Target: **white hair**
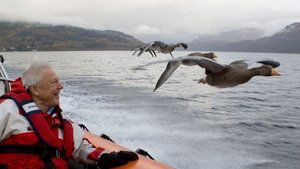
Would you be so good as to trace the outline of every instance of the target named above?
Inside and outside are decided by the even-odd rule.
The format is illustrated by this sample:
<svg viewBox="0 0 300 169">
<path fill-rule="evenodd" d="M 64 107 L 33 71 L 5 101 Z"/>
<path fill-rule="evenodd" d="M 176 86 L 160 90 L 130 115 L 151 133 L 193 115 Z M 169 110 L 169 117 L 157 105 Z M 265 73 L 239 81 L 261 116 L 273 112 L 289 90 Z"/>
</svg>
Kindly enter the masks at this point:
<svg viewBox="0 0 300 169">
<path fill-rule="evenodd" d="M 30 86 L 35 85 L 41 80 L 42 76 L 41 77 L 41 72 L 43 69 L 52 68 L 50 64 L 46 62 L 32 62 L 29 66 L 24 72 L 22 76 L 22 81 L 25 88 L 27 90 Z"/>
</svg>

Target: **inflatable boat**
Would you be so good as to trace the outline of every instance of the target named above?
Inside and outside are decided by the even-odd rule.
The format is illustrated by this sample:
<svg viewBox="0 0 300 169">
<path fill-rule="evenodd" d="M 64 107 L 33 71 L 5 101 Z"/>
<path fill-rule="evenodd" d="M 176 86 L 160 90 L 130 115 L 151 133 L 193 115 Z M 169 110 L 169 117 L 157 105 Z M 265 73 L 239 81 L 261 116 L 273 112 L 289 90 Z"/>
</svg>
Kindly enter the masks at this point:
<svg viewBox="0 0 300 169">
<path fill-rule="evenodd" d="M 174 169 L 174 168 L 160 162 L 154 160 L 146 151 L 139 149 L 137 152 L 140 158 L 136 161 L 130 162 L 127 164 L 119 167 L 113 168 L 116 169 Z M 111 151 L 130 150 L 128 149 L 115 143 L 111 140 L 110 141 L 108 136 L 108 138 L 104 138 L 93 134 L 87 130 L 85 130 L 85 138 L 92 144 L 96 147 L 102 147 L 109 151 Z M 9 79 L 9 78 L 3 66 L 3 62 L 1 61 L 0 66 L 0 89 L 1 95 L 9 91 L 11 86 L 8 84 L 14 80 Z M 78 164 L 78 167 L 74 167 L 74 165 L 70 168 L 77 168 L 79 169 L 86 168 Z M 4 61 L 3 57 L 2 59 L 0 58 L 2 60 Z M 0 55 L 1 58 L 2 56 L 3 55 Z"/>
<path fill-rule="evenodd" d="M 145 154 L 143 155 L 139 154 L 139 160 L 132 162 L 131 162 L 126 165 L 119 167 L 115 168 L 118 169 L 175 169 L 173 168 L 160 162 L 150 159 L 151 158 L 145 156 Z M 106 150 L 111 151 L 130 150 L 122 146 L 108 140 L 95 135 L 89 132 L 86 132 L 85 134 L 85 138 L 96 147 L 104 147 Z M 144 152 L 146 151 L 142 151 L 140 152 Z"/>
</svg>

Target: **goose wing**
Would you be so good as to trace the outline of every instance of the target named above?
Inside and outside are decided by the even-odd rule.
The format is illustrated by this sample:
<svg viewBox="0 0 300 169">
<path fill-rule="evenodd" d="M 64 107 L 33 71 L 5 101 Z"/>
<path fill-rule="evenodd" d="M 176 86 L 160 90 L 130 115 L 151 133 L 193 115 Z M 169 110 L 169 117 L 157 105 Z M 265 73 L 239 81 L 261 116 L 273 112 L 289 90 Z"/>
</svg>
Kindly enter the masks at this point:
<svg viewBox="0 0 300 169">
<path fill-rule="evenodd" d="M 132 55 L 133 56 L 139 51 L 138 55 L 136 56 L 139 56 L 143 53 L 145 48 L 146 48 L 146 45 L 143 45 L 138 47 L 134 49 L 133 48 L 134 52 Z"/>
<path fill-rule="evenodd" d="M 165 70 L 160 77 L 156 84 L 154 91 L 158 89 L 166 80 L 167 82 L 167 80 L 174 72 L 181 64 L 181 61 L 179 60 L 175 60 L 173 61 L 169 61 Z"/>
<path fill-rule="evenodd" d="M 269 65 L 273 67 L 274 68 L 281 66 L 280 65 L 280 63 L 279 62 L 267 59 L 265 60 L 257 61 L 257 63 L 260 63 L 265 65 Z"/>
<path fill-rule="evenodd" d="M 163 63 L 168 62 L 178 62 L 184 65 L 189 66 L 193 66 L 197 65 L 201 67 L 209 70 L 214 73 L 218 73 L 221 72 L 226 69 L 226 65 L 224 65 L 220 64 L 215 61 L 214 60 L 199 56 L 183 56 L 174 59 L 170 59 L 157 61 L 137 66 L 137 67 L 141 68 L 151 66 L 151 65 Z"/>
<path fill-rule="evenodd" d="M 267 65 L 273 66 L 271 67 L 275 68 L 280 66 L 280 63 L 279 62 L 268 59 L 259 60 L 255 59 L 248 59 L 250 60 L 246 59 L 248 60 L 239 60 L 231 63 L 230 65 L 233 66 L 247 69 L 249 66 L 253 67 L 257 66 L 257 63 Z"/>
<path fill-rule="evenodd" d="M 134 52 L 132 56 L 135 55 L 138 51 L 140 52 L 136 55 L 139 56 L 141 55 L 145 52 L 149 52 L 152 56 L 154 55 L 150 52 L 154 52 L 155 43 L 153 42 L 149 43 L 148 43 L 138 47 L 139 48 L 134 49 Z M 156 57 L 156 54 L 155 55 Z"/>
<path fill-rule="evenodd" d="M 161 41 L 154 41 L 154 43 L 153 47 L 157 47 L 155 48 L 159 47 L 157 48 L 161 49 L 167 48 L 168 45 Z"/>
<path fill-rule="evenodd" d="M 186 56 L 202 56 L 204 54 L 200 52 L 192 52 L 194 53 L 190 53 Z"/>
<path fill-rule="evenodd" d="M 169 61 L 165 70 L 160 77 L 157 83 L 156 84 L 154 91 L 158 89 L 163 83 L 167 81 L 167 80 L 181 64 L 188 66 L 193 66 L 197 65 L 201 67 L 209 70 L 214 73 L 218 73 L 221 72 L 226 69 L 226 66 L 220 64 L 210 59 L 209 59 L 202 57 L 196 56 L 198 57 L 192 56 L 183 56 L 185 57 L 180 57 Z"/>
<path fill-rule="evenodd" d="M 148 51 L 152 56 L 153 57 L 157 57 L 156 52 L 154 50 L 150 49 L 148 49 Z"/>
<path fill-rule="evenodd" d="M 249 65 L 249 64 L 245 62 L 247 60 L 239 60 L 235 61 L 231 63 L 230 62 L 230 66 L 239 67 L 237 68 L 247 69 Z"/>
<path fill-rule="evenodd" d="M 217 54 L 216 56 L 213 52 L 205 53 L 198 52 L 194 52 L 187 55 L 188 56 L 198 56 L 207 58 L 215 60 L 214 58 L 217 58 Z"/>
<path fill-rule="evenodd" d="M 182 48 L 186 49 L 188 48 L 188 45 L 184 43 L 180 43 L 176 44 L 176 46 L 180 47 L 184 47 Z"/>
<path fill-rule="evenodd" d="M 182 64 L 189 66 L 197 65 L 210 71 L 213 73 L 219 73 L 225 70 L 226 68 L 226 66 L 218 63 L 215 61 L 214 60 L 199 56 L 184 56 L 186 57 L 177 58 L 178 61 L 178 59 L 182 60 Z"/>
<path fill-rule="evenodd" d="M 153 44 L 154 43 L 149 43 L 143 46 L 138 54 L 138 56 L 139 56 L 145 52 L 150 50 L 148 49 L 152 49 L 151 48 Z"/>
<path fill-rule="evenodd" d="M 141 48 L 145 45 L 138 47 L 132 50 L 134 50 L 134 53 L 131 55 L 134 56 L 139 50 L 140 52 Z"/>
</svg>

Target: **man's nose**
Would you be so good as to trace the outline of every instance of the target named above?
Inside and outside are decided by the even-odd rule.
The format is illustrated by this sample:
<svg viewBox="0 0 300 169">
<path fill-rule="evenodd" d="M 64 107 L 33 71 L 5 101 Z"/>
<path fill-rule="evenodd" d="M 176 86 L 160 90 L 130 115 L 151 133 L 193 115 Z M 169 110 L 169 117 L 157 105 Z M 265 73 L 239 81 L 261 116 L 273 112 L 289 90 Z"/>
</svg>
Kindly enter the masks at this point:
<svg viewBox="0 0 300 169">
<path fill-rule="evenodd" d="M 63 89 L 63 85 L 61 81 L 58 82 L 58 87 L 59 89 Z"/>
</svg>

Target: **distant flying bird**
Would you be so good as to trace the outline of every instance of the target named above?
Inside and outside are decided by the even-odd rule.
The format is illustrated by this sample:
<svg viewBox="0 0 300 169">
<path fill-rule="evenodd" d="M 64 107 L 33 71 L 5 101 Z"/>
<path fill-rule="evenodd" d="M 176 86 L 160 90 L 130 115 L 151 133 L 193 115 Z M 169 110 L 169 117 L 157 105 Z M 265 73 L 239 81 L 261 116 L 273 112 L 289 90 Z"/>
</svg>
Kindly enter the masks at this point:
<svg viewBox="0 0 300 169">
<path fill-rule="evenodd" d="M 228 87 L 232 87 L 248 82 L 252 77 L 257 76 L 274 76 L 279 75 L 278 71 L 274 68 L 279 67 L 280 63 L 275 61 L 269 60 L 264 60 L 254 62 L 259 63 L 263 66 L 248 69 L 248 65 L 245 60 L 240 60 L 230 63 L 232 64 L 226 65 L 220 64 L 215 61 L 214 60 L 199 56 L 183 56 L 185 57 L 180 57 L 169 61 L 165 70 L 160 77 L 155 87 L 154 91 L 158 89 L 173 73 L 181 64 L 188 66 L 193 66 L 197 65 L 205 69 L 206 77 L 199 80 L 199 83 L 202 83 L 221 88 Z"/>
<path fill-rule="evenodd" d="M 148 43 L 139 47 L 135 49 L 133 55 L 135 55 L 137 51 L 140 51 L 137 56 L 139 56 L 145 52 L 149 52 L 152 56 L 153 57 L 155 56 L 156 58 L 156 55 L 155 51 L 157 51 L 166 54 L 170 53 L 170 54 L 174 59 L 174 57 L 171 52 L 172 52 L 178 47 L 184 47 L 182 48 L 187 49 L 188 45 L 184 43 L 172 44 L 169 45 L 164 43 L 165 42 L 157 41 L 153 41 L 155 42 Z"/>
<path fill-rule="evenodd" d="M 176 49 L 174 48 L 180 47 L 184 47 L 182 48 L 187 49 L 188 45 L 184 43 L 171 44 L 169 45 L 164 43 L 160 41 L 155 41 L 155 42 L 160 49 L 159 52 L 166 54 L 170 53 L 170 54 L 172 57 L 173 59 L 174 57 L 171 52 L 172 52 Z"/>
<path fill-rule="evenodd" d="M 215 60 L 216 57 L 217 59 L 217 55 L 216 55 L 212 52 L 206 53 L 194 52 L 187 55 L 188 56 L 198 56 L 208 58 L 214 60 Z"/>
</svg>

